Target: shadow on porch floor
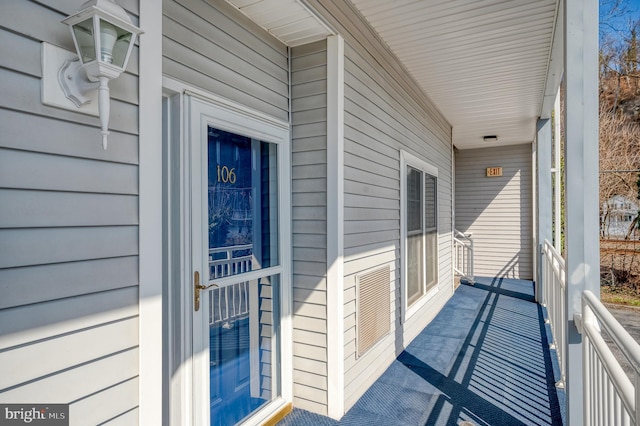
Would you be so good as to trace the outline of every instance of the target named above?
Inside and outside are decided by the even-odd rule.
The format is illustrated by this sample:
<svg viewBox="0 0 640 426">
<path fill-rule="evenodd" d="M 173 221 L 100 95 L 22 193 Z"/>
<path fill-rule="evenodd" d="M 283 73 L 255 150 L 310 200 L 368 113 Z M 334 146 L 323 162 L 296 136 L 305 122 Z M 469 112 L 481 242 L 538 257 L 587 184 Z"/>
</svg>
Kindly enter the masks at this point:
<svg viewBox="0 0 640 426">
<path fill-rule="evenodd" d="M 485 278 L 479 277 L 474 286 L 461 285 L 439 314 L 412 342 L 339 422 L 296 408 L 278 426 L 356 425 L 361 426 L 455 425 L 465 421 L 477 425 L 564 425 L 564 414 L 560 407 L 564 405 L 565 392 L 556 390 L 554 383 L 558 370 L 555 352 L 549 350 L 550 330 L 544 323 L 543 310 L 534 300 L 533 282 L 503 278 Z"/>
</svg>

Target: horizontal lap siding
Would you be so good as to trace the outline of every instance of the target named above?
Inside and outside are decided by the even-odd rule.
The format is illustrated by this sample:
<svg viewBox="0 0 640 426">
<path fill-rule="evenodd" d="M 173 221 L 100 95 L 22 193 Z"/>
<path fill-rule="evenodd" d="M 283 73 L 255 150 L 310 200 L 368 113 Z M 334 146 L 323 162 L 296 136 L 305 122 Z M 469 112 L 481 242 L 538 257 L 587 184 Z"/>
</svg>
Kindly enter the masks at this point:
<svg viewBox="0 0 640 426">
<path fill-rule="evenodd" d="M 456 152 L 456 228 L 465 233 L 473 233 L 474 245 L 474 274 L 480 276 L 499 276 L 526 279 L 532 279 L 532 186 L 531 143 L 497 148 L 463 150 Z M 486 177 L 487 167 L 503 167 L 503 177 Z"/>
<path fill-rule="evenodd" d="M 226 98 L 288 122 L 288 55 L 286 47 L 225 2 L 221 0 L 204 1 L 200 0 L 167 0 L 163 2 L 163 73 L 219 96 Z"/>
<path fill-rule="evenodd" d="M 349 16 L 353 26 L 344 29 L 345 41 L 345 166 L 344 174 L 345 206 L 344 214 L 345 276 L 344 280 L 345 408 L 349 408 L 382 372 L 397 354 L 396 349 L 406 343 L 432 318 L 450 294 L 451 276 L 451 129 L 431 104 L 423 98 L 418 99 L 405 80 L 409 77 L 389 62 L 388 52 L 375 43 L 375 38 L 366 36 L 368 28 L 351 15 L 353 13 L 343 2 L 317 5 L 337 17 Z M 401 295 L 400 222 L 400 154 L 400 150 L 406 150 L 438 168 L 438 206 L 440 290 L 422 312 L 401 325 L 402 302 Z M 361 357 L 356 357 L 356 275 L 383 265 L 389 265 L 391 269 L 390 302 L 389 311 L 392 327 L 392 332 Z"/>
<path fill-rule="evenodd" d="M 1 402 L 70 403 L 70 424 L 96 424 L 113 419 L 127 419 L 135 425 L 138 401 L 138 64 L 136 46 L 127 71 L 111 84 L 111 109 L 109 148 L 102 150 L 98 118 L 44 105 L 41 101 L 41 41 L 74 51 L 68 26 L 59 22 L 76 11 L 78 2 L 9 0 L 3 3 L 0 25 L 0 126 L 3 130 L 0 140 L 0 365 L 5 367 L 0 382 Z M 138 14 L 137 0 L 122 3 L 131 14 Z"/>
<path fill-rule="evenodd" d="M 451 277 L 451 149 L 450 130 L 443 128 L 441 117 L 413 100 L 402 85 L 395 83 L 386 70 L 381 68 L 375 59 L 361 49 L 354 41 L 345 47 L 345 279 L 344 283 L 345 329 L 345 400 L 347 409 L 353 404 L 397 355 L 397 349 L 408 343 L 435 314 L 450 295 Z M 439 285 L 441 289 L 423 311 L 401 324 L 402 309 L 401 286 L 400 231 L 401 185 L 400 150 L 406 150 L 438 168 Z M 391 267 L 390 299 L 392 318 L 392 332 L 361 357 L 356 357 L 356 275 L 386 263 Z"/>
<path fill-rule="evenodd" d="M 450 295 L 451 277 L 451 128 L 430 101 L 423 96 L 413 80 L 371 32 L 367 24 L 347 2 L 333 2 L 322 0 L 309 0 L 310 5 L 318 10 L 345 37 L 345 208 L 344 212 L 345 226 L 344 334 L 345 352 L 345 409 L 351 407 L 396 356 L 396 349 L 406 344 L 434 315 Z M 403 148 L 439 168 L 438 200 L 439 204 L 440 291 L 423 310 L 401 326 L 400 259 L 400 152 Z M 391 333 L 360 358 L 356 358 L 355 325 L 355 275 L 386 263 L 391 266 L 391 308 L 395 318 Z"/>
<path fill-rule="evenodd" d="M 327 218 L 327 196 L 326 75 L 326 42 L 322 41 L 292 49 L 292 191 L 293 233 L 294 361 L 294 406 L 327 415 L 327 337 L 326 322 Z"/>
</svg>

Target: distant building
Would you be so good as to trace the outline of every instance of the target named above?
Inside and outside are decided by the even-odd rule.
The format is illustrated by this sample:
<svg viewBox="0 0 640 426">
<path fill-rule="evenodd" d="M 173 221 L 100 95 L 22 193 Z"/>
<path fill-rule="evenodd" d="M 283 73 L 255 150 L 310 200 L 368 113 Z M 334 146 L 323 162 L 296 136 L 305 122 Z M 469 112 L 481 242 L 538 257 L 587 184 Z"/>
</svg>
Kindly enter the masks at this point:
<svg viewBox="0 0 640 426">
<path fill-rule="evenodd" d="M 601 211 L 601 236 L 609 238 L 624 238 L 627 234 L 632 223 L 636 218 L 640 209 L 637 203 L 621 195 L 616 195 L 603 203 Z M 634 232 L 631 238 L 638 238 L 638 233 Z"/>
</svg>

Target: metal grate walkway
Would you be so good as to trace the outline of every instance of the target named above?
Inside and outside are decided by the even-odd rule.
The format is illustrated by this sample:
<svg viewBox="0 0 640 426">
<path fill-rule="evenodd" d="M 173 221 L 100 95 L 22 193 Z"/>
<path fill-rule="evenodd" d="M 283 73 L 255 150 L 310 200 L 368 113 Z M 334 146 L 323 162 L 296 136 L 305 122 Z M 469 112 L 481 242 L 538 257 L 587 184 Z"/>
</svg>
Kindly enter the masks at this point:
<svg viewBox="0 0 640 426">
<path fill-rule="evenodd" d="M 550 332 L 544 323 L 543 308 L 534 302 L 533 282 L 503 278 L 487 278 L 477 277 L 475 286 L 461 285 L 442 310 L 339 422 L 332 419 L 297 409 L 279 423 L 280 426 L 362 425 L 367 426 L 456 425 L 462 423 L 480 425 L 563 425 L 564 392 L 555 389 L 554 369 L 558 373 L 556 354 L 549 350 Z"/>
</svg>

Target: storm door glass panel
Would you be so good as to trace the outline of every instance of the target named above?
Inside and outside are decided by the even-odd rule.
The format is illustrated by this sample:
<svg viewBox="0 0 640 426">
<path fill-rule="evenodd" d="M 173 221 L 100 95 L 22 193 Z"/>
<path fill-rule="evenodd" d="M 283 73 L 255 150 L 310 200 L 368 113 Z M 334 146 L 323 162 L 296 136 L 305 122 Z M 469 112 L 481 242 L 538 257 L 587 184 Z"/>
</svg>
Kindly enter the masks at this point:
<svg viewBox="0 0 640 426">
<path fill-rule="evenodd" d="M 278 218 L 278 188 L 277 145 L 209 127 L 207 136 L 208 202 L 208 243 L 209 283 L 214 286 L 207 292 L 206 309 L 209 337 L 209 366 L 210 424 L 218 426 L 235 425 L 281 394 L 277 370 L 279 353 L 277 340 L 279 323 L 279 275 L 271 275 L 265 269 L 279 264 Z M 250 280 L 242 277 L 251 272 Z"/>
<path fill-rule="evenodd" d="M 423 227 L 423 204 L 422 175 L 421 171 L 411 167 L 407 167 L 407 178 L 406 182 L 407 186 L 406 196 L 407 250 L 407 305 L 409 306 L 424 294 L 424 250 Z"/>
<path fill-rule="evenodd" d="M 279 363 L 279 322 L 278 301 L 280 292 L 279 275 L 275 275 L 237 283 L 213 289 L 209 292 L 208 299 L 210 382 L 210 425 L 215 426 L 230 426 L 241 422 L 257 410 L 280 395 L 279 375 L 277 370 Z"/>
<path fill-rule="evenodd" d="M 425 213 L 425 218 L 426 268 L 426 286 L 427 290 L 433 287 L 437 284 L 437 229 L 437 180 L 435 176 L 424 173 L 425 181 L 424 189 L 425 203 L 424 207 Z"/>
<path fill-rule="evenodd" d="M 210 280 L 278 265 L 278 218 L 277 145 L 208 127 L 208 208 L 209 274 Z"/>
</svg>

